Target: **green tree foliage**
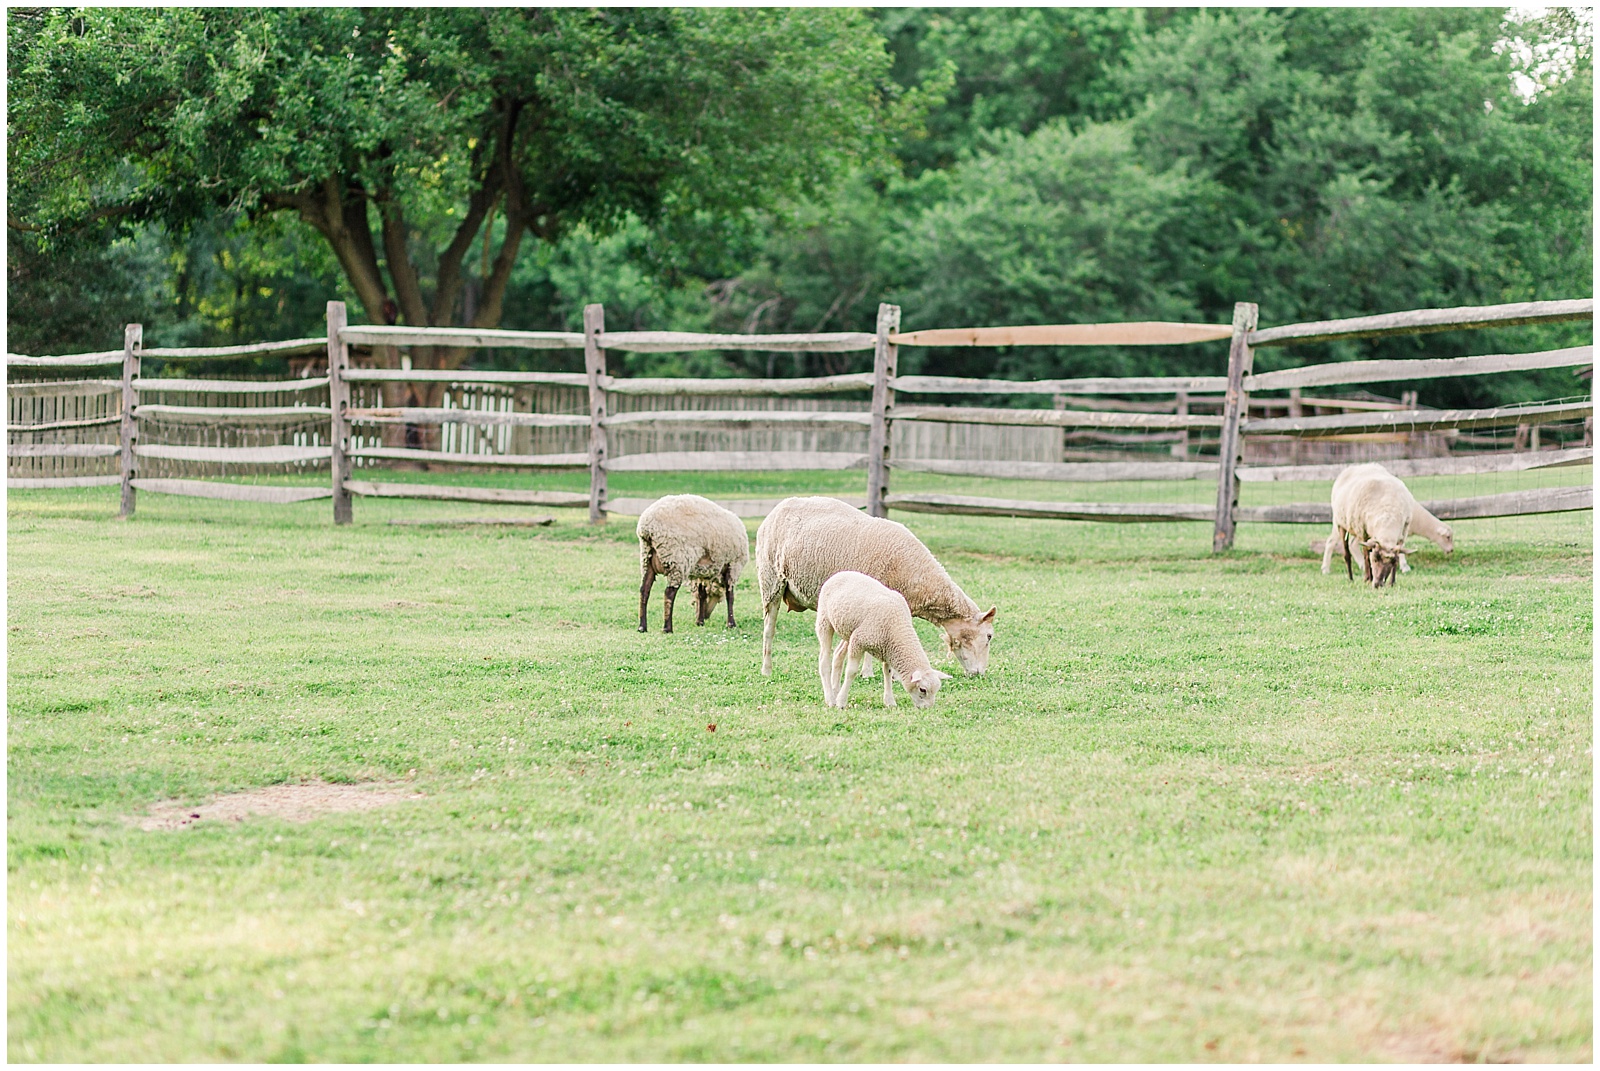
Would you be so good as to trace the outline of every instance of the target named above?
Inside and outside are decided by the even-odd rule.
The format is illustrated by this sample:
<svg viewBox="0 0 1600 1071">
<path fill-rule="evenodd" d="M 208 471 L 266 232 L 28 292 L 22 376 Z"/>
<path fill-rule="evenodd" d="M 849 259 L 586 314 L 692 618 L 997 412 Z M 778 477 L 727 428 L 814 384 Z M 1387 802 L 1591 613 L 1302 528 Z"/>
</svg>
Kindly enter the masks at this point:
<svg viewBox="0 0 1600 1071">
<path fill-rule="evenodd" d="M 111 9 L 17 14 L 10 22 L 11 202 L 14 216 L 49 235 L 93 219 L 157 220 L 179 229 L 224 206 L 252 214 L 291 211 L 323 236 L 371 320 L 496 326 L 525 235 L 552 244 L 582 226 L 603 232 L 631 215 L 672 230 L 705 213 L 729 215 L 813 190 L 843 166 L 871 155 L 898 119 L 883 94 L 888 58 L 864 16 L 849 9 Z M 467 284 L 474 260 L 481 266 L 475 303 Z"/>
</svg>

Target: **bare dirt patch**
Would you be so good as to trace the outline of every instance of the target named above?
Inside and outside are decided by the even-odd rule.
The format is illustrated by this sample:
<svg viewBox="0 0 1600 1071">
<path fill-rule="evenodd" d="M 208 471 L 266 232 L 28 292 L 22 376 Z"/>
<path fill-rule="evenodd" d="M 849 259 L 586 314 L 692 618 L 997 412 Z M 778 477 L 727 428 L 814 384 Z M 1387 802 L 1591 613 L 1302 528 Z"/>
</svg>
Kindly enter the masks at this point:
<svg viewBox="0 0 1600 1071">
<path fill-rule="evenodd" d="M 292 822 L 307 822 L 327 814 L 368 811 L 424 796 L 404 786 L 390 783 L 362 784 L 335 784 L 317 781 L 294 784 L 282 784 L 228 794 L 197 806 L 184 806 L 172 800 L 155 804 L 146 815 L 133 818 L 142 830 L 167 831 L 179 830 L 206 820 L 240 822 L 251 816 L 269 817 Z"/>
</svg>

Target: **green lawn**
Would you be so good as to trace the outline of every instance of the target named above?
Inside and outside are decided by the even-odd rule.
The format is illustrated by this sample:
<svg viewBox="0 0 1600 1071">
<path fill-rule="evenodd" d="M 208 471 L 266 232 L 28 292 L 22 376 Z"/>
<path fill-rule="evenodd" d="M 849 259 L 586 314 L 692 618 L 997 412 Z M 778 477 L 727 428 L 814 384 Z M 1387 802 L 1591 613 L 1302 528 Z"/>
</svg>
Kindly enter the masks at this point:
<svg viewBox="0 0 1600 1071">
<path fill-rule="evenodd" d="M 339 1060 L 1587 1060 L 1592 1058 L 1592 515 L 1461 522 L 1453 558 L 1424 543 L 1396 587 L 1378 593 L 1320 573 L 1309 527 L 1242 525 L 1236 551 L 1213 559 L 1208 525 L 1129 525 L 901 515 L 999 623 L 988 677 L 949 680 L 931 711 L 885 710 L 868 684 L 844 713 L 822 708 L 811 614 L 782 616 L 772 679 L 762 679 L 753 567 L 738 587 L 739 628 L 659 631 L 659 584 L 649 635 L 633 632 L 639 568 L 631 518 L 594 530 L 569 509 L 548 529 L 388 525 L 388 520 L 530 514 L 534 509 L 357 499 L 354 526 L 333 528 L 327 501 L 278 508 L 142 494 L 135 521 L 115 523 L 116 488 L 9 495 L 8 1056 L 33 1061 Z M 150 833 L 129 822 L 155 804 L 304 779 L 403 782 L 423 798 L 299 824 L 263 818 Z M 613 478 L 614 496 L 688 489 L 737 498 L 812 490 L 861 494 L 862 473 Z M 1027 497 L 1044 488 L 897 476 L 895 488 Z M 1324 485 L 1259 490 L 1283 501 L 1325 496 Z"/>
</svg>

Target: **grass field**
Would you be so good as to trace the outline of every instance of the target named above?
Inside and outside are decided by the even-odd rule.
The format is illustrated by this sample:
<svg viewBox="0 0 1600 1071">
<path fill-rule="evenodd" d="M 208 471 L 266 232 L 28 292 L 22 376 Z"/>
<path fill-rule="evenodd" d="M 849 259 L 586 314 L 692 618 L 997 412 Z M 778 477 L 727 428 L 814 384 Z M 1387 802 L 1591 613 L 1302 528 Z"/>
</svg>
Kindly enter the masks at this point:
<svg viewBox="0 0 1600 1071">
<path fill-rule="evenodd" d="M 8 1057 L 25 1061 L 368 1060 L 1588 1060 L 1592 1058 L 1592 517 L 1588 514 L 1460 523 L 1451 559 L 1426 544 L 1396 588 L 1375 592 L 1320 574 L 1308 527 L 1242 526 L 1236 551 L 1213 559 L 1208 525 L 1123 525 L 902 515 L 981 604 L 1000 606 L 989 676 L 949 680 L 932 710 L 882 709 L 871 686 L 857 686 L 848 712 L 822 708 L 810 614 L 780 619 L 773 679 L 761 679 L 753 567 L 738 589 L 738 630 L 685 627 L 668 636 L 634 632 L 638 575 L 631 519 L 592 529 L 570 510 L 550 529 L 388 525 L 391 520 L 528 514 L 500 507 L 357 500 L 355 525 L 334 529 L 327 502 L 274 507 L 142 495 L 135 521 L 117 524 L 113 489 L 11 493 L 8 511 Z M 307 780 L 399 783 L 418 797 L 365 813 L 142 830 L 135 821 L 156 803 Z M 692 489 L 734 497 L 812 490 L 860 493 L 860 473 L 698 478 Z M 1014 485 L 897 479 L 896 488 L 1029 497 Z M 616 496 L 686 489 L 685 479 L 613 478 Z M 1327 494 L 1317 485 L 1245 491 L 1305 499 Z"/>
</svg>

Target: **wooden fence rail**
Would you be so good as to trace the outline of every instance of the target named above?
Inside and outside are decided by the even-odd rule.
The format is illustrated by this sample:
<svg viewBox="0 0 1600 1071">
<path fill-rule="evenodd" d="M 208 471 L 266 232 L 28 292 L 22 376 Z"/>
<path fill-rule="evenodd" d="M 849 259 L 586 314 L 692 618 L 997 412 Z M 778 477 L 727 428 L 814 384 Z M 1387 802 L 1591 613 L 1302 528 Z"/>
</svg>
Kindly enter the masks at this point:
<svg viewBox="0 0 1600 1071">
<path fill-rule="evenodd" d="M 600 306 L 586 309 L 584 333 L 347 325 L 343 304 L 329 303 L 328 337 L 225 347 L 143 349 L 139 325 L 129 325 L 122 351 L 43 357 L 7 355 L 17 368 L 90 368 L 121 363 L 122 379 L 12 385 L 12 398 L 121 395 L 116 412 L 53 412 L 9 425 L 14 434 L 86 435 L 116 425 L 120 441 L 12 441 L 8 457 L 71 464 L 118 458 L 122 473 L 8 478 L 11 487 L 122 485 L 126 516 L 138 490 L 277 504 L 333 497 L 336 523 L 348 522 L 352 495 L 588 507 L 592 519 L 643 509 L 645 500 L 607 498 L 608 472 L 866 470 L 868 512 L 906 511 L 1132 522 L 1211 520 L 1217 551 L 1231 545 L 1234 523 L 1326 523 L 1326 503 L 1239 508 L 1241 483 L 1330 480 L 1343 464 L 1245 464 L 1245 440 L 1339 440 L 1569 423 L 1592 417 L 1592 402 L 1556 402 L 1475 410 L 1433 410 L 1376 398 L 1305 398 L 1302 388 L 1593 366 L 1593 347 L 1445 358 L 1345 362 L 1252 373 L 1255 347 L 1593 318 L 1588 299 L 1411 312 L 1257 329 L 1253 305 L 1240 304 L 1233 325 L 1153 323 L 1063 325 L 899 331 L 899 309 L 883 305 L 875 332 L 768 335 L 606 331 Z M 896 373 L 899 346 L 1202 345 L 1230 339 L 1228 375 L 1113 377 L 1020 381 Z M 1218 480 L 1217 504 L 1051 502 L 889 492 L 895 470 L 951 476 L 1079 483 Z M 606 350 L 647 353 L 716 350 L 803 353 L 874 352 L 874 371 L 803 378 L 630 378 L 607 374 Z M 391 365 L 395 347 L 583 349 L 585 372 L 515 372 L 471 369 L 351 368 L 349 345 L 374 345 Z M 1015 428 L 1058 436 L 1060 461 L 896 456 L 894 427 Z M 590 468 L 589 493 L 494 489 L 353 479 L 354 462 L 409 462 L 528 471 Z M 818 433 L 864 435 L 866 446 L 796 449 L 647 449 L 612 457 L 613 435 L 732 429 Z M 284 381 L 140 378 L 143 356 L 173 361 L 285 356 L 327 351 L 329 375 Z M 1523 471 L 1594 463 L 1587 439 L 1583 447 L 1388 460 L 1401 477 Z M 139 475 L 139 459 L 221 466 L 330 466 L 327 488 L 277 487 Z M 1498 516 L 1593 507 L 1589 488 L 1557 487 L 1429 504 L 1440 517 Z M 138 442 L 141 420 L 155 427 L 245 427 L 295 439 L 254 445 Z M 590 436 L 586 453 L 546 442 L 547 454 L 506 447 L 511 429 L 581 432 Z M 900 395 L 1051 397 L 1054 408 L 897 403 Z M 376 405 L 378 384 L 445 384 L 444 405 Z M 588 406 L 537 412 L 511 404 L 516 390 L 588 393 Z M 427 450 L 356 428 L 461 428 Z M 744 402 L 871 395 L 870 400 L 808 403 L 833 409 L 726 408 Z M 242 404 L 255 396 L 266 402 L 327 389 L 329 404 Z M 1194 459 L 1195 433 L 1220 434 L 1217 458 Z M 1066 449 L 1079 441 L 1112 443 L 1146 455 Z M 739 507 L 761 516 L 774 502 L 750 499 Z M 180 394 L 240 404 L 177 404 Z M 1288 390 L 1287 399 L 1251 395 Z M 466 397 L 467 387 L 499 394 Z"/>
</svg>

